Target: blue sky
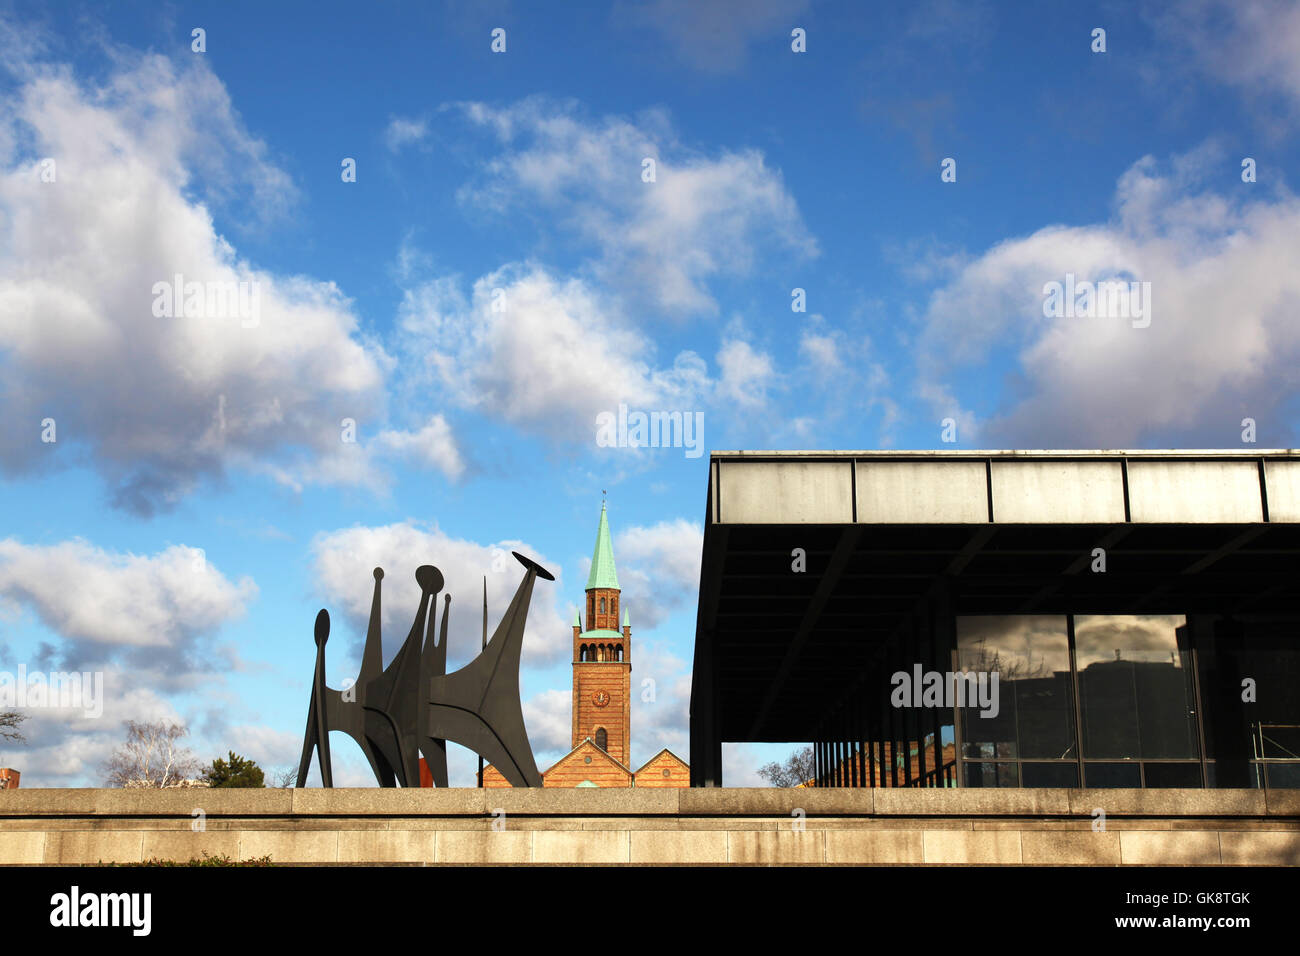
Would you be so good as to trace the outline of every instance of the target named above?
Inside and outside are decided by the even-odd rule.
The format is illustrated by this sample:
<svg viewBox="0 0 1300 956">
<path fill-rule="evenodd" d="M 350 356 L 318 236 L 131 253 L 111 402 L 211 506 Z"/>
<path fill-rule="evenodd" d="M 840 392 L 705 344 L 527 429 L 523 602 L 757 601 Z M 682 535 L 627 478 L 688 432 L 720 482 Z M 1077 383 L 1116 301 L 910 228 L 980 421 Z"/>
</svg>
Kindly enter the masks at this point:
<svg viewBox="0 0 1300 956">
<path fill-rule="evenodd" d="M 535 595 L 522 672 L 528 727 L 542 768 L 569 748 L 569 635 L 606 490 L 624 599 L 633 619 L 633 681 L 654 680 L 655 698 L 633 706 L 634 764 L 667 746 L 688 757 L 687 706 L 708 449 L 1237 447 L 1250 417 L 1259 447 L 1293 447 L 1300 347 L 1300 205 L 1293 194 L 1300 112 L 1300 11 L 1280 2 L 986 4 L 938 0 L 865 6 L 809 0 L 656 0 L 644 3 L 398 3 L 0 4 L 0 670 L 79 669 L 105 674 L 104 714 L 33 710 L 25 744 L 0 747 L 30 786 L 93 785 L 125 719 L 184 721 L 204 761 L 233 749 L 276 769 L 297 762 L 309 690 L 314 612 L 326 606 L 336 622 L 327 667 L 333 687 L 355 674 L 374 565 L 385 566 L 385 650 L 395 652 L 415 610 L 414 566 L 438 564 L 453 596 L 451 663 L 464 663 L 477 645 L 481 580 L 487 575 L 493 624 L 520 580 L 506 551 L 530 553 L 558 576 Z M 703 449 L 601 447 L 595 420 L 619 407 L 703 415 Z M 1044 316 L 1045 282 L 1150 282 L 1149 325 L 1118 316 Z M 155 285 L 257 283 L 257 314 L 157 315 Z M 754 784 L 757 764 L 791 750 L 783 744 L 726 749 L 726 782 Z M 367 783 L 359 753 L 337 740 L 338 782 Z M 452 782 L 469 783 L 473 758 L 457 751 Z"/>
</svg>

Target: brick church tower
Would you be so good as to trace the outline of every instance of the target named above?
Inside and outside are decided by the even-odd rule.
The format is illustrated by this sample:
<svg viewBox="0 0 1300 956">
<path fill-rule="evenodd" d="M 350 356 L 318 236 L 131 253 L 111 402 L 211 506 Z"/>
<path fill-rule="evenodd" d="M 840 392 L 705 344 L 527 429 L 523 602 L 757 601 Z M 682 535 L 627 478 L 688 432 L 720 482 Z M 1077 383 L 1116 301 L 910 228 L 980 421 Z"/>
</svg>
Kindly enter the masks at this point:
<svg viewBox="0 0 1300 956">
<path fill-rule="evenodd" d="M 626 766 L 630 759 L 630 653 L 631 637 L 628 613 L 623 609 L 620 629 L 620 592 L 605 507 L 603 503 L 586 591 L 585 628 L 581 610 L 573 627 L 573 676 L 572 747 L 577 748 L 588 736 L 611 757 Z"/>
<path fill-rule="evenodd" d="M 626 787 L 689 787 L 690 767 L 666 747 L 634 771 L 631 762 L 631 630 L 627 610 L 620 608 L 621 600 L 606 509 L 602 503 L 595 547 L 586 588 L 585 607 L 578 611 L 573 627 L 571 751 L 542 773 L 545 788 Z M 503 776 L 489 764 L 484 770 L 481 786 L 493 788 L 510 786 Z"/>
</svg>

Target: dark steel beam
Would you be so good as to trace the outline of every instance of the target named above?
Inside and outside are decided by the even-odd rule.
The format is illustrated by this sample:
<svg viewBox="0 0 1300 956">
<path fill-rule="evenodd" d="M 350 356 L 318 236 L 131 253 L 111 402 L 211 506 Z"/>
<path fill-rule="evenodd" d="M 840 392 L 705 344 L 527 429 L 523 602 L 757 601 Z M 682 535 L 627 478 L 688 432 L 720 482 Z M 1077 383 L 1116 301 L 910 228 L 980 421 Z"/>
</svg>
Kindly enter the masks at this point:
<svg viewBox="0 0 1300 956">
<path fill-rule="evenodd" d="M 756 739 L 773 702 L 778 699 L 791 672 L 814 628 L 821 612 L 837 585 L 841 574 L 851 558 L 862 535 L 862 529 L 858 527 L 847 527 L 841 532 L 839 540 L 814 593 L 807 606 L 798 630 L 791 640 L 785 657 L 752 724 L 749 739 Z"/>
</svg>

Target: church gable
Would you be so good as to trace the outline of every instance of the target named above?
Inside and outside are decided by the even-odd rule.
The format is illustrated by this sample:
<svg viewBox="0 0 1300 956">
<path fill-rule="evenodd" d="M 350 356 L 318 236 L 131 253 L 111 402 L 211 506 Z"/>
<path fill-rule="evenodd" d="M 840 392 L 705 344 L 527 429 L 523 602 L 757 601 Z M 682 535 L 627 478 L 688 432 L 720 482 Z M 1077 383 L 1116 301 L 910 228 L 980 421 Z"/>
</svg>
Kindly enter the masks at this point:
<svg viewBox="0 0 1300 956">
<path fill-rule="evenodd" d="M 586 785 L 600 787 L 629 787 L 633 785 L 633 773 L 599 748 L 588 738 L 543 774 L 544 787 L 572 788 Z"/>
<path fill-rule="evenodd" d="M 689 766 L 669 750 L 665 749 L 645 763 L 634 775 L 634 786 L 641 788 L 688 787 L 690 783 L 690 775 Z"/>
<path fill-rule="evenodd" d="M 485 788 L 508 788 L 512 786 L 500 772 L 492 764 L 486 764 L 483 773 L 483 781 L 482 786 Z"/>
</svg>

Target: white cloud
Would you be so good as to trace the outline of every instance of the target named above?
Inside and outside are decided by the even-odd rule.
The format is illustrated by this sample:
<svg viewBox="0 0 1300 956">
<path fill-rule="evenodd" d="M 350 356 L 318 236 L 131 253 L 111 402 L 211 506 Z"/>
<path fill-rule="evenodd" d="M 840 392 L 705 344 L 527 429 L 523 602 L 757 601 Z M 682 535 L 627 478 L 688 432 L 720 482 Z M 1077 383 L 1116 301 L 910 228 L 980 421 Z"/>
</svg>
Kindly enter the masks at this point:
<svg viewBox="0 0 1300 956">
<path fill-rule="evenodd" d="M 757 749 L 760 745 L 744 743 L 733 743 L 723 742 L 722 747 L 722 781 L 727 787 L 771 787 L 769 783 L 757 773 L 758 768 L 767 761 L 762 759 Z"/>
<path fill-rule="evenodd" d="M 766 404 L 767 390 L 776 375 L 770 355 L 758 351 L 749 343 L 740 339 L 728 339 L 723 343 L 717 358 L 721 373 L 718 389 L 719 397 L 737 405 L 754 407 Z"/>
<path fill-rule="evenodd" d="M 382 420 L 384 375 L 390 363 L 382 348 L 362 335 L 348 301 L 335 285 L 299 276 L 275 276 L 243 259 L 214 226 L 211 209 L 232 196 L 246 196 L 250 208 L 265 209 L 287 202 L 291 191 L 286 175 L 265 159 L 265 147 L 243 128 L 222 85 L 197 56 L 181 67 L 161 56 L 145 55 L 114 73 L 101 86 L 82 85 L 65 69 L 24 63 L 18 86 L 0 120 L 0 360 L 7 370 L 0 391 L 8 423 L 56 420 L 58 443 L 42 443 L 35 425 L 0 430 L 0 467 L 11 473 L 72 465 L 80 449 L 111 486 L 113 503 L 142 515 L 173 505 L 203 477 L 217 477 L 231 464 L 282 473 L 288 480 L 357 480 L 366 476 L 317 462 L 338 455 L 340 419 Z M 179 275 L 188 283 L 257 283 L 259 310 L 210 318 L 155 317 L 156 286 Z M 37 160 L 55 158 L 56 181 L 41 182 Z"/>
<path fill-rule="evenodd" d="M 99 717 L 90 717 L 78 710 L 43 708 L 26 710 L 29 719 L 20 726 L 26 740 L 23 744 L 0 743 L 0 766 L 12 766 L 22 771 L 22 787 L 102 786 L 101 766 L 106 758 L 126 740 L 124 721 L 186 723 L 186 719 L 165 699 L 157 694 L 149 676 L 133 668 L 128 670 L 106 667 L 101 669 L 104 689 L 103 712 Z M 202 760 L 210 759 L 205 749 L 190 735 L 180 741 Z"/>
<path fill-rule="evenodd" d="M 198 549 L 176 545 L 150 556 L 106 551 L 78 538 L 52 545 L 26 545 L 11 538 L 0 540 L 0 602 L 32 615 L 58 638 L 25 654 L 8 648 L 4 667 L 17 676 L 24 667 L 29 680 L 37 673 L 74 672 L 86 675 L 93 693 L 73 708 L 19 707 L 30 719 L 21 726 L 28 741 L 20 747 L 4 745 L 7 754 L 23 772 L 26 786 L 79 786 L 100 784 L 100 763 L 124 740 L 123 720 L 187 722 L 167 696 L 192 692 L 210 693 L 220 688 L 226 672 L 241 666 L 230 647 L 213 645 L 218 630 L 244 615 L 259 591 L 251 578 L 229 581 Z M 199 757 L 210 759 L 198 746 Z"/>
<path fill-rule="evenodd" d="M 12 538 L 0 540 L 0 596 L 35 612 L 43 623 L 66 640 L 73 661 L 90 652 L 107 658 L 116 650 L 136 650 L 156 659 L 183 650 L 224 623 L 243 614 L 258 592 L 255 583 L 246 577 L 231 583 L 205 556 L 201 549 L 177 545 L 151 556 L 108 552 L 80 539 L 49 545 L 25 545 Z"/>
<path fill-rule="evenodd" d="M 458 668 L 478 654 L 481 638 L 483 577 L 487 580 L 490 636 L 524 577 L 524 569 L 509 553 L 515 550 L 539 562 L 556 576 L 555 583 L 539 579 L 535 583 L 523 648 L 523 661 L 538 666 L 567 658 L 572 635 L 558 609 L 562 586 L 560 569 L 534 548 L 518 540 L 484 544 L 451 537 L 435 527 L 409 521 L 380 527 L 353 527 L 317 535 L 312 546 L 316 578 L 338 638 L 340 623 L 347 622 L 356 638 L 345 661 L 337 650 L 329 656 L 332 686 L 339 686 L 334 676 L 338 668 L 354 668 L 344 676 L 354 677 L 369 618 L 374 583 L 372 569 L 384 568 L 381 603 L 385 661 L 391 657 L 406 638 L 418 608 L 420 590 L 413 576 L 418 565 L 432 564 L 442 572 L 446 581 L 443 593 L 452 595 L 448 645 L 448 669 Z M 437 626 L 441 626 L 442 598 L 440 594 Z"/>
<path fill-rule="evenodd" d="M 626 402 L 630 407 L 657 409 L 689 408 L 709 385 L 704 361 L 691 352 L 681 352 L 670 367 L 654 365 L 654 344 L 619 318 L 617 308 L 581 279 L 560 280 L 538 266 L 509 265 L 477 280 L 467 301 L 453 279 L 434 280 L 407 292 L 400 311 L 407 347 L 450 402 L 552 437 L 595 445 L 596 415 Z M 492 307 L 503 300 L 505 310 Z M 499 288 L 505 299 L 493 294 Z"/>
<path fill-rule="evenodd" d="M 635 122 L 613 117 L 586 123 L 572 103 L 558 104 L 535 96 L 501 110 L 478 103 L 461 106 L 470 122 L 493 131 L 507 151 L 487 164 L 481 181 L 461 189 L 462 203 L 497 212 L 542 205 L 558 213 L 564 226 L 599 249 L 594 268 L 606 282 L 626 284 L 660 310 L 680 314 L 717 312 L 717 305 L 705 285 L 713 277 L 749 275 L 760 256 L 772 249 L 805 257 L 817 255 L 817 244 L 808 232 L 779 171 L 768 168 L 761 152 L 749 149 L 706 157 L 679 144 L 665 114 L 654 110 L 641 115 Z M 643 162 L 648 157 L 656 162 L 656 182 L 642 182 Z"/>
<path fill-rule="evenodd" d="M 698 590 L 703 534 L 700 524 L 678 518 L 647 526 L 634 526 L 615 534 L 615 551 L 624 598 L 623 605 L 631 616 L 634 631 L 654 628 L 675 609 L 693 602 Z"/>
<path fill-rule="evenodd" d="M 829 424 L 848 415 L 862 423 L 864 413 L 878 413 L 880 422 L 880 434 L 877 440 L 882 447 L 890 445 L 890 433 L 900 416 L 899 405 L 890 397 L 891 375 L 874 352 L 870 337 L 863 333 L 855 335 L 846 330 L 856 322 L 853 318 L 840 327 L 828 325 L 822 315 L 813 313 L 800 333 L 799 347 L 800 365 L 797 373 L 803 388 L 810 392 L 820 392 L 831 397 L 821 413 L 821 422 Z M 794 418 L 786 422 L 797 439 L 816 441 L 818 421 Z"/>
<path fill-rule="evenodd" d="M 1290 101 L 1293 113 L 1300 109 L 1300 7 L 1290 0 L 1191 0 L 1174 8 L 1165 5 L 1146 3 L 1144 11 L 1157 28 L 1157 35 L 1165 41 L 1191 50 L 1193 63 L 1215 78 L 1241 88 L 1252 98 L 1263 92 L 1280 94 Z"/>
<path fill-rule="evenodd" d="M 542 755 L 547 754 L 556 759 L 572 750 L 572 690 L 548 689 L 523 702 L 522 707 L 530 744 L 538 756 L 539 770 L 545 771 L 549 764 Z"/>
<path fill-rule="evenodd" d="M 636 769 L 662 749 L 667 748 L 689 763 L 689 707 L 691 687 L 691 664 L 676 655 L 661 641 L 637 640 L 635 627 L 632 654 L 633 669 L 631 682 L 633 763 L 632 769 Z"/>
<path fill-rule="evenodd" d="M 407 367 L 415 369 L 404 385 L 425 394 L 432 387 L 440 400 L 568 445 L 586 445 L 596 451 L 597 416 L 606 412 L 617 415 L 620 403 L 640 411 L 693 412 L 711 408 L 724 415 L 735 406 L 757 407 L 766 401 L 767 390 L 779 381 L 771 357 L 746 341 L 738 324 L 726 336 L 717 355 L 718 375 L 711 376 L 707 362 L 691 350 L 679 352 L 668 365 L 657 360 L 655 343 L 628 322 L 619 301 L 580 278 L 559 278 L 537 264 L 511 263 L 475 281 L 467 297 L 455 277 L 433 279 L 406 290 L 399 316 Z M 447 475 L 456 477 L 456 458 L 448 454 L 439 458 Z M 633 457 L 646 449 L 624 449 Z"/>
<path fill-rule="evenodd" d="M 303 733 L 254 724 L 239 724 L 223 729 L 222 736 L 227 751 L 232 750 L 237 754 L 258 764 L 264 770 L 266 786 L 273 786 L 272 774 L 290 765 L 296 766 L 301 755 Z M 225 752 L 216 755 L 225 758 Z"/>
<path fill-rule="evenodd" d="M 983 412 L 986 442 L 1024 447 L 1108 447 L 1236 444 L 1243 416 L 1258 420 L 1261 443 L 1287 443 L 1293 433 L 1283 411 L 1300 384 L 1300 325 L 1294 319 L 1294 302 L 1300 299 L 1300 201 L 1281 189 L 1271 196 L 1259 185 L 1217 193 L 1202 185 L 1218 154 L 1211 146 L 1175 159 L 1164 172 L 1150 156 L 1138 161 L 1118 182 L 1115 216 L 1107 223 L 1080 227 L 1047 226 L 1027 238 L 1005 241 L 971 262 L 930 300 L 921 341 L 921 392 L 934 400 L 935 413 Z M 1122 280 L 1151 282 L 1151 326 L 1136 329 L 1128 318 L 1043 317 L 1044 284 L 1064 281 L 1070 272 L 1080 281 Z M 962 370 L 1003 363 L 1018 369 L 1005 394 L 963 393 Z"/>
<path fill-rule="evenodd" d="M 375 442 L 380 448 L 424 464 L 441 472 L 451 479 L 458 478 L 464 471 L 465 465 L 449 425 L 442 414 L 434 415 L 419 431 L 386 430 L 380 433 Z"/>
<path fill-rule="evenodd" d="M 385 130 L 384 137 L 385 143 L 390 152 L 398 152 L 405 146 L 422 142 L 427 138 L 429 132 L 427 122 L 423 119 L 411 119 L 399 117 L 394 117 L 389 123 Z"/>
</svg>

